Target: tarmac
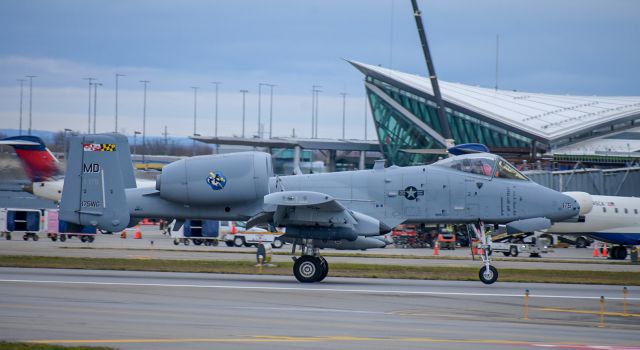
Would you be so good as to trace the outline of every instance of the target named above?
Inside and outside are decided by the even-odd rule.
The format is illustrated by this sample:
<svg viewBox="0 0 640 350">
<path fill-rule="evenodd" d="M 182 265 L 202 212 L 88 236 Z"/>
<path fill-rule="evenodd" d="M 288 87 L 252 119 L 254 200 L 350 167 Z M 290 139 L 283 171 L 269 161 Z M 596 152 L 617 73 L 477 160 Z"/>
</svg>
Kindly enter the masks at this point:
<svg viewBox="0 0 640 350">
<path fill-rule="evenodd" d="M 109 346 L 122 349 L 262 349 L 267 348 L 290 349 L 360 349 L 463 349 L 517 349 L 540 348 L 629 350 L 640 349 L 640 288 L 629 288 L 626 315 L 621 286 L 502 283 L 486 286 L 476 282 L 425 281 L 343 278 L 328 277 L 323 283 L 301 284 L 286 276 L 224 275 L 214 274 L 0 268 L 0 339 L 11 341 L 31 341 L 69 345 Z M 604 325 L 600 323 L 600 295 L 605 297 Z M 528 313 L 525 319 L 525 288 L 530 290 Z"/>
</svg>

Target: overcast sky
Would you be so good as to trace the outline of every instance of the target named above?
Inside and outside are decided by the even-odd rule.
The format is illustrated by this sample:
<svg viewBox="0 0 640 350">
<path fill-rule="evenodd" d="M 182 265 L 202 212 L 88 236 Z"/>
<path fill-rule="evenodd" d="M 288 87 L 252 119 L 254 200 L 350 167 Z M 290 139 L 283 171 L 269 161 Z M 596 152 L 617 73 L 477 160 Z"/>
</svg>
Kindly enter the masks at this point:
<svg viewBox="0 0 640 350">
<path fill-rule="evenodd" d="M 87 131 L 88 87 L 85 77 L 95 77 L 104 85 L 98 88 L 98 131 L 113 131 L 115 108 L 115 72 L 127 75 L 120 78 L 119 107 L 121 131 L 128 133 L 142 128 L 142 80 L 148 80 L 147 135 L 159 135 L 166 124 L 170 134 L 184 136 L 193 134 L 193 86 L 198 86 L 198 134 L 213 135 L 214 98 L 212 81 L 221 81 L 219 100 L 219 134 L 229 136 L 241 133 L 242 101 L 241 89 L 247 89 L 246 114 L 247 135 L 257 133 L 258 83 L 274 83 L 274 136 L 290 136 L 294 127 L 298 136 L 310 136 L 311 85 L 321 85 L 319 137 L 339 137 L 341 132 L 342 101 L 340 92 L 347 92 L 347 138 L 362 138 L 365 105 L 362 75 L 342 59 L 352 59 L 421 75 L 427 75 L 409 0 L 237 1 L 184 1 L 6 0 L 0 1 L 0 128 L 18 128 L 20 79 L 29 74 L 35 75 L 33 93 L 33 129 L 58 130 L 65 128 Z M 437 74 L 443 80 L 490 87 L 495 86 L 496 34 L 500 36 L 499 87 L 523 91 L 581 95 L 640 95 L 640 1 L 544 0 L 531 1 L 485 0 L 420 0 Z M 269 116 L 268 90 L 263 87 L 262 104 L 263 123 Z M 28 86 L 24 88 L 24 117 L 28 115 Z"/>
</svg>

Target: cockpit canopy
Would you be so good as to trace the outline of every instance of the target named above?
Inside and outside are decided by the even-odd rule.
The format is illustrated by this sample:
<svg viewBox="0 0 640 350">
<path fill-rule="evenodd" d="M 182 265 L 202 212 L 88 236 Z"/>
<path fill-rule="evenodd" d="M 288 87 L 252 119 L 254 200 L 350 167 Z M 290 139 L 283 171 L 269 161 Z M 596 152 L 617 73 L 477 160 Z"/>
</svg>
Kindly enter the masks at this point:
<svg viewBox="0 0 640 350">
<path fill-rule="evenodd" d="M 436 162 L 434 165 L 483 176 L 515 180 L 529 181 L 529 179 L 503 158 L 494 154 L 484 153 L 470 154 L 452 157 Z"/>
</svg>

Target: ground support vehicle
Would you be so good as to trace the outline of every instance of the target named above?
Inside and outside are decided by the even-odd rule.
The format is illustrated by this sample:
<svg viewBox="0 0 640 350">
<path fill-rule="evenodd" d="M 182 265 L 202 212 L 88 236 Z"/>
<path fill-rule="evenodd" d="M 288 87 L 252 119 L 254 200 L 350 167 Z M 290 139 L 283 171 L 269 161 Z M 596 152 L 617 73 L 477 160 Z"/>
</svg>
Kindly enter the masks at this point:
<svg viewBox="0 0 640 350">
<path fill-rule="evenodd" d="M 219 237 L 219 221 L 213 220 L 186 220 L 181 228 L 177 231 L 171 231 L 171 235 L 174 245 L 178 245 L 181 243 L 188 246 L 191 242 L 195 245 L 217 246 Z"/>
<path fill-rule="evenodd" d="M 220 221 L 220 240 L 224 241 L 227 246 L 232 247 L 246 247 L 257 246 L 261 243 L 269 243 L 275 249 L 281 248 L 285 243 L 278 237 L 284 233 L 284 232 L 276 230 L 271 231 L 257 227 L 253 227 L 247 230 L 244 222 L 236 221 Z"/>
<path fill-rule="evenodd" d="M 42 211 L 35 209 L 2 208 L 0 211 L 0 230 L 7 240 L 11 240 L 13 235 L 22 235 L 22 239 L 26 241 L 31 238 L 34 242 L 39 239 L 38 233 L 43 232 L 44 228 L 42 221 Z"/>
<path fill-rule="evenodd" d="M 529 254 L 530 257 L 540 257 L 540 254 L 550 252 L 549 245 L 547 240 L 543 238 L 537 238 L 533 237 L 532 241 L 529 243 L 521 242 L 517 243 L 513 242 L 491 242 L 491 251 L 496 252 L 502 252 L 504 256 L 511 256 L 516 257 L 521 254 Z"/>
<path fill-rule="evenodd" d="M 97 231 L 95 227 L 89 226 L 83 226 L 59 220 L 59 211 L 56 209 L 50 209 L 45 211 L 46 225 L 46 231 L 47 237 L 54 241 L 60 240 L 62 243 L 73 237 L 77 237 L 82 243 L 92 243 L 95 239 Z"/>
</svg>

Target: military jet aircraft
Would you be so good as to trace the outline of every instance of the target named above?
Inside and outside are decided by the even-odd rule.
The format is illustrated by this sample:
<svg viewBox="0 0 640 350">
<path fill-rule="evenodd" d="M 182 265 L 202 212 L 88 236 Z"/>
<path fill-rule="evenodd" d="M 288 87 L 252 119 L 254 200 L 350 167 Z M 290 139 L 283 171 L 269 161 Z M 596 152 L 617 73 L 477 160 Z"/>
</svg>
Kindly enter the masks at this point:
<svg viewBox="0 0 640 350">
<path fill-rule="evenodd" d="M 248 221 L 248 226 L 266 223 L 287 227 L 283 239 L 302 247 L 301 257 L 295 258 L 293 273 L 300 282 L 316 282 L 325 279 L 329 268 L 327 261 L 320 255 L 319 249 L 333 242 L 349 243 L 362 242 L 389 231 L 400 223 L 471 223 L 506 224 L 509 230 L 530 231 L 548 228 L 552 222 L 561 221 L 579 215 L 579 206 L 573 198 L 532 182 L 501 157 L 486 153 L 471 154 L 448 158 L 431 165 L 404 167 L 384 167 L 384 161 L 379 161 L 369 170 L 319 174 L 284 176 L 274 175 L 270 155 L 262 152 L 250 152 L 192 157 L 174 162 L 164 167 L 153 188 L 126 188 L 125 183 L 131 183 L 131 172 L 121 168 L 131 161 L 126 138 L 115 134 L 98 134 L 71 137 L 69 145 L 69 158 L 60 211 L 62 220 L 115 232 L 131 226 L 142 217 L 174 218 L 179 221 L 189 218 Z M 487 259 L 479 274 L 481 280 L 487 284 L 497 281 L 498 272 Z"/>
</svg>

